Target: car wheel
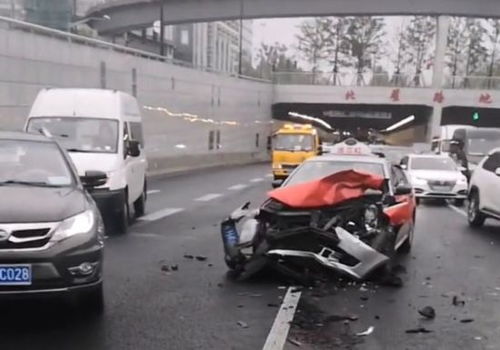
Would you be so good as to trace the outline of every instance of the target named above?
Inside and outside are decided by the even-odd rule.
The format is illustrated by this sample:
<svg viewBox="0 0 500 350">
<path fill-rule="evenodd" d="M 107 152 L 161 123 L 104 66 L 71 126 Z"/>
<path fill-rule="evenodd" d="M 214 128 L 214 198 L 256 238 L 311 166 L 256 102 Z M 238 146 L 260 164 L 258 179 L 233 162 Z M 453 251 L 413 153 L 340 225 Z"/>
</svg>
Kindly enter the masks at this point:
<svg viewBox="0 0 500 350">
<path fill-rule="evenodd" d="M 455 199 L 453 203 L 454 203 L 454 205 L 458 207 L 462 207 L 464 204 L 465 200 L 463 199 Z"/>
<path fill-rule="evenodd" d="M 413 242 L 415 226 L 413 224 L 408 234 L 408 236 L 407 238 L 401 246 L 399 250 L 401 252 L 405 254 L 408 254 L 411 250 Z"/>
<path fill-rule="evenodd" d="M 145 208 L 147 196 L 147 186 L 145 182 L 143 189 L 143 191 L 141 195 L 134 203 L 134 212 L 136 217 L 140 217 L 144 215 L 145 213 Z"/>
<path fill-rule="evenodd" d="M 468 218 L 468 222 L 471 227 L 479 227 L 483 225 L 486 218 L 483 213 L 481 213 L 479 208 L 480 208 L 479 204 L 480 202 L 479 195 L 477 192 L 473 192 L 470 197 L 469 199 L 468 212 L 467 210 Z"/>
<path fill-rule="evenodd" d="M 121 234 L 126 234 L 128 229 L 130 217 L 130 210 L 129 208 L 127 196 L 126 195 L 124 201 L 122 204 L 122 208 L 117 214 L 116 219 L 115 230 L 116 228 L 116 233 Z"/>
<path fill-rule="evenodd" d="M 90 291 L 88 291 L 81 295 L 81 306 L 84 310 L 93 314 L 99 315 L 103 313 L 104 309 L 104 298 L 103 285 L 101 282 L 99 285 Z"/>
</svg>

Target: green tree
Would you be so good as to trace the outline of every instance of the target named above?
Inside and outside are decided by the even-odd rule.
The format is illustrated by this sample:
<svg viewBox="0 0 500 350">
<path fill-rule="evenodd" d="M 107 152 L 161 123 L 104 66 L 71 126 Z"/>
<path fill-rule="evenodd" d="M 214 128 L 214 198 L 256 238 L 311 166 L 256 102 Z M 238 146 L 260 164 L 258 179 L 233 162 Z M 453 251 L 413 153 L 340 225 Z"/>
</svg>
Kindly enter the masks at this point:
<svg viewBox="0 0 500 350">
<path fill-rule="evenodd" d="M 316 73 L 320 65 L 329 55 L 328 49 L 330 44 L 330 29 L 332 25 L 332 19 L 328 17 L 317 17 L 317 18 L 305 20 L 299 26 L 300 33 L 296 37 L 298 43 L 297 48 L 303 57 L 311 66 L 313 75 L 312 80 L 313 84 L 315 83 Z"/>
<path fill-rule="evenodd" d="M 436 21 L 434 18 L 427 16 L 414 16 L 402 32 L 400 40 L 401 45 L 402 61 L 404 64 L 414 66 L 415 72 L 413 83 L 416 87 L 422 85 L 421 77 L 424 63 L 432 61 L 433 55 L 433 40 L 436 28 Z"/>
<path fill-rule="evenodd" d="M 341 49 L 343 53 L 353 59 L 348 61 L 356 68 L 357 74 L 357 85 L 363 84 L 363 74 L 367 68 L 372 68 L 373 62 L 379 58 L 383 52 L 384 37 L 385 33 L 384 29 L 385 25 L 384 18 L 363 16 L 361 17 L 349 17 L 345 18 L 346 31 L 341 44 Z"/>
</svg>

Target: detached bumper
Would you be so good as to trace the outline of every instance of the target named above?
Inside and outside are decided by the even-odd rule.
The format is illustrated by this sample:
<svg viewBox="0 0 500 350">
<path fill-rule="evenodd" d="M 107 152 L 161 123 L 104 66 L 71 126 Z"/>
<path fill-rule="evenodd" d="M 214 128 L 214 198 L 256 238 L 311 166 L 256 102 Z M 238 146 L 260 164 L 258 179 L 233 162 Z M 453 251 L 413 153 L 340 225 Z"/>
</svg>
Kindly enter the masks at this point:
<svg viewBox="0 0 500 350">
<path fill-rule="evenodd" d="M 124 190 L 113 190 L 113 191 L 106 189 L 95 189 L 90 193 L 97 205 L 104 219 L 119 213 L 122 210 L 125 199 L 125 194 Z"/>
</svg>

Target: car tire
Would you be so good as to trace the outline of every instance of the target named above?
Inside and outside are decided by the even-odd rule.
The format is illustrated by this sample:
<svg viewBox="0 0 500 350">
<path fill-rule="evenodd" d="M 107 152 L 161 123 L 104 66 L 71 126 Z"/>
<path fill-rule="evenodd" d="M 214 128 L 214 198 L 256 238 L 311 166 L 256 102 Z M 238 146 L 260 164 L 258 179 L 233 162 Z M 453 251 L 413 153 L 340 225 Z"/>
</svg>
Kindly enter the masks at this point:
<svg viewBox="0 0 500 350">
<path fill-rule="evenodd" d="M 454 205 L 458 207 L 462 207 L 464 204 L 465 200 L 463 199 L 455 199 L 453 202 Z"/>
<path fill-rule="evenodd" d="M 141 195 L 134 203 L 134 212 L 136 217 L 140 217 L 144 215 L 145 213 L 145 209 L 147 197 L 147 186 L 145 182 L 144 184 L 143 191 Z"/>
<path fill-rule="evenodd" d="M 120 234 L 127 234 L 130 218 L 130 211 L 128 203 L 128 199 L 126 195 L 123 202 L 121 210 L 117 213 L 116 217 L 115 226 L 115 233 Z"/>
<path fill-rule="evenodd" d="M 410 253 L 411 249 L 412 249 L 414 234 L 415 227 L 414 224 L 413 224 L 411 229 L 409 233 L 407 238 L 401 246 L 399 250 L 401 253 L 406 254 Z"/>
<path fill-rule="evenodd" d="M 81 300 L 81 308 L 88 312 L 97 315 L 101 315 L 104 311 L 104 304 L 105 306 L 104 297 L 103 284 L 101 283 L 93 289 L 85 292 L 80 296 Z"/>
<path fill-rule="evenodd" d="M 474 227 L 481 227 L 484 223 L 486 218 L 484 214 L 480 212 L 479 207 L 480 200 L 479 195 L 480 194 L 476 192 L 472 192 L 469 199 L 469 203 L 467 213 L 467 215 L 469 226 Z"/>
</svg>

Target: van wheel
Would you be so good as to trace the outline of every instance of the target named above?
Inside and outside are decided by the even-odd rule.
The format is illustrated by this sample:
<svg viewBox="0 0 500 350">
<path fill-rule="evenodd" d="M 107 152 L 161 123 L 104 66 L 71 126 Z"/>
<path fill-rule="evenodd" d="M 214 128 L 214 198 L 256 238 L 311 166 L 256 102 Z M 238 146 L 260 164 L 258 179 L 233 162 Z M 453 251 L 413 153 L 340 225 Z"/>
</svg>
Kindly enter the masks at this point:
<svg viewBox="0 0 500 350">
<path fill-rule="evenodd" d="M 134 209 L 135 215 L 136 217 L 140 217 L 144 215 L 145 213 L 145 207 L 147 196 L 147 186 L 145 182 L 143 189 L 143 191 L 141 195 L 134 203 Z"/>
<path fill-rule="evenodd" d="M 115 226 L 116 230 L 116 233 L 121 234 L 126 234 L 128 229 L 130 217 L 130 213 L 129 208 L 127 196 L 126 195 L 124 201 L 122 204 L 122 209 L 117 213 Z"/>
</svg>

